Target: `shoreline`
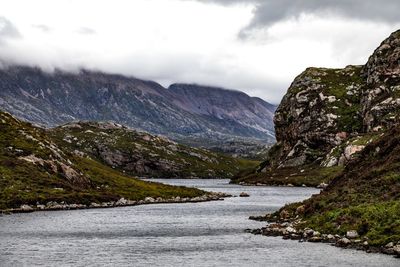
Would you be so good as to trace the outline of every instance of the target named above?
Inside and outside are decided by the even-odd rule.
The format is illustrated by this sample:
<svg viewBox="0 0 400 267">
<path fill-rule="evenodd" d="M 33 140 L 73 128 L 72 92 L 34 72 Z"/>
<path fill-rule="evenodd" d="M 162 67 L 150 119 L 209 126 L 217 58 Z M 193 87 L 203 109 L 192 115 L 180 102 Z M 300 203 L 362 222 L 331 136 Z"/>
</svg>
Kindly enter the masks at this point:
<svg viewBox="0 0 400 267">
<path fill-rule="evenodd" d="M 275 221 L 267 215 L 268 216 L 250 216 L 249 220 L 264 221 L 268 224 L 264 227 L 256 229 L 247 229 L 246 232 L 256 235 L 270 236 L 277 237 L 281 236 L 284 240 L 296 240 L 299 242 L 309 242 L 329 244 L 336 247 L 344 249 L 353 249 L 365 251 L 367 253 L 379 253 L 393 256 L 400 259 L 400 241 L 396 243 L 391 242 L 383 246 L 375 246 L 369 245 L 367 238 L 359 237 L 357 231 L 348 231 L 346 235 L 342 236 L 337 234 L 324 234 L 309 228 L 297 229 L 296 226 L 301 223 L 301 220 L 296 220 L 292 221 L 288 220 L 284 221 Z"/>
<path fill-rule="evenodd" d="M 238 182 L 240 183 L 229 183 L 231 184 L 238 185 L 246 187 L 248 186 L 267 187 L 287 187 L 304 188 L 308 188 L 323 189 L 327 187 L 328 185 L 329 184 L 322 183 L 318 185 L 308 185 L 304 184 L 300 185 L 295 185 L 290 183 L 286 184 L 274 184 L 262 183 L 256 182 L 258 183 Z"/>
<path fill-rule="evenodd" d="M 166 199 L 160 197 L 156 198 L 150 197 L 146 197 L 145 199 L 136 201 L 121 198 L 117 201 L 113 201 L 98 203 L 92 203 L 88 205 L 84 204 L 76 204 L 78 203 L 69 204 L 62 202 L 59 203 L 54 201 L 50 201 L 44 205 L 40 204 L 34 205 L 22 204 L 19 208 L 15 208 L 0 210 L 0 215 L 9 215 L 17 213 L 29 213 L 41 211 L 51 211 L 70 210 L 93 209 L 109 208 L 124 207 L 144 205 L 155 204 L 167 204 L 190 203 L 196 203 L 214 201 L 223 201 L 225 198 L 233 196 L 228 194 L 219 192 L 214 193 L 208 193 L 200 196 L 189 198 L 191 197 L 174 197 Z"/>
</svg>

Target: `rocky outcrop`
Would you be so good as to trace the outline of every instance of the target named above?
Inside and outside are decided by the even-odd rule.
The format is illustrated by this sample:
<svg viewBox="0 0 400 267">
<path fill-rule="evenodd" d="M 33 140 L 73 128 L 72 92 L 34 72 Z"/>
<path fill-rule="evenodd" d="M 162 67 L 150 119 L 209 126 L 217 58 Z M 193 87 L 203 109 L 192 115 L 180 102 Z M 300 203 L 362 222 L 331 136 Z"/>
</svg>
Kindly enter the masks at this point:
<svg viewBox="0 0 400 267">
<path fill-rule="evenodd" d="M 400 31 L 396 31 L 375 50 L 365 66 L 348 66 L 342 69 L 309 68 L 295 79 L 280 104 L 275 115 L 275 127 L 277 143 L 268 166 L 281 167 L 290 167 L 308 164 L 320 164 L 324 166 L 342 165 L 353 157 L 352 155 L 362 150 L 369 140 L 365 135 L 373 139 L 373 133 L 387 129 L 399 122 L 400 106 Z"/>
<path fill-rule="evenodd" d="M 344 69 L 309 68 L 296 78 L 288 90 L 277 110 L 274 119 L 277 139 L 279 150 L 277 156 L 278 161 L 276 165 L 282 167 L 303 165 L 308 163 L 322 160 L 332 147 L 339 145 L 353 133 L 361 130 L 361 125 L 358 113 L 361 89 L 364 84 L 361 75 L 362 66 L 349 66 Z"/>
<path fill-rule="evenodd" d="M 69 152 L 74 154 L 79 157 L 96 159 L 113 168 L 134 175 L 142 177 L 156 177 L 169 178 L 173 177 L 186 178 L 231 178 L 236 172 L 249 166 L 245 164 L 252 164 L 252 161 L 240 160 L 226 156 L 204 149 L 190 147 L 179 144 L 161 136 L 152 135 L 148 133 L 142 132 L 111 122 L 73 122 L 46 131 L 54 138 L 58 145 L 67 148 Z"/>
<path fill-rule="evenodd" d="M 380 45 L 369 59 L 363 70 L 367 84 L 363 91 L 361 102 L 362 104 L 362 114 L 364 126 L 366 131 L 376 131 L 382 129 L 386 129 L 399 122 L 400 102 L 400 30 L 395 32 Z"/>
<path fill-rule="evenodd" d="M 89 179 L 82 174 L 82 173 L 75 169 L 71 162 L 66 160 L 63 158 L 55 159 L 51 158 L 46 160 L 41 158 L 36 157 L 33 153 L 31 155 L 20 157 L 17 159 L 25 161 L 44 168 L 48 171 L 56 175 L 61 175 L 65 180 L 74 185 L 82 188 L 89 187 L 90 183 Z"/>
<path fill-rule="evenodd" d="M 294 176 L 298 185 L 308 177 L 307 173 L 311 170 L 320 170 L 313 177 L 320 176 L 328 170 L 339 170 L 321 185 L 321 192 L 302 202 L 288 204 L 275 213 L 251 218 L 268 222 L 268 225 L 260 229 L 248 230 L 253 233 L 311 242 L 328 242 L 340 247 L 361 249 L 371 252 L 379 252 L 399 256 L 400 228 L 398 222 L 400 218 L 400 182 L 399 178 L 400 144 L 399 106 L 400 96 L 397 91 L 400 86 L 400 30 L 384 41 L 371 57 L 365 66 L 350 66 L 340 70 L 310 68 L 295 79 L 277 110 L 275 119 L 277 144 L 271 148 L 268 160 L 259 166 L 258 173 L 249 174 L 237 180 L 242 182 L 252 181 L 269 183 L 277 182 L 274 174 L 278 176 L 279 182 L 287 184 Z M 344 167 L 332 167 L 340 164 Z"/>
<path fill-rule="evenodd" d="M 358 248 L 392 254 L 398 253 L 396 244 L 400 243 L 400 226 L 397 222 L 400 218 L 400 181 L 399 177 L 400 147 L 400 126 L 395 126 L 367 145 L 360 153 L 358 157 L 352 160 L 345 166 L 343 171 L 332 180 L 321 192 L 302 202 L 289 204 L 274 213 L 259 217 L 251 218 L 270 222 L 266 227 L 255 231 L 267 235 L 281 235 L 286 238 L 325 242 L 330 239 L 328 235 L 339 235 L 332 242 L 341 247 Z M 312 237 L 310 228 L 319 232 L 321 238 Z M 296 232 L 288 232 L 287 227 L 295 228 Z"/>
</svg>

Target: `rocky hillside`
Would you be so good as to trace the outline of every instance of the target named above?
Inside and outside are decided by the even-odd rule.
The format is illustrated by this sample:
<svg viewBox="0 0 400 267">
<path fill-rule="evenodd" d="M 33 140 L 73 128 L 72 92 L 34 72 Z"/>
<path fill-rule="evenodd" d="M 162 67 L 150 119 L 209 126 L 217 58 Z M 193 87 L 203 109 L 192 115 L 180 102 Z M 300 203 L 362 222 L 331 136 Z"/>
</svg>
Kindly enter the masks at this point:
<svg viewBox="0 0 400 267">
<path fill-rule="evenodd" d="M 279 166 L 297 166 L 320 160 L 335 146 L 339 145 L 353 133 L 359 133 L 362 129 L 361 118 L 358 113 L 360 106 L 360 95 L 363 82 L 361 75 L 362 66 L 349 66 L 344 69 L 333 69 L 309 68 L 295 79 L 278 108 L 275 116 L 277 142 L 280 147 L 279 156 Z"/>
<path fill-rule="evenodd" d="M 174 85 L 167 89 L 154 82 L 141 80 L 135 78 L 82 70 L 77 73 L 70 73 L 59 71 L 52 73 L 47 73 L 37 68 L 18 66 L 14 66 L 0 70 L 0 108 L 9 112 L 25 120 L 44 126 L 51 127 L 76 120 L 105 121 L 112 121 L 154 134 L 161 134 L 177 141 L 198 145 L 208 145 L 212 140 L 212 145 L 227 141 L 248 140 L 266 143 L 274 141 L 274 132 L 272 118 L 275 107 L 258 98 L 253 98 L 239 92 L 217 88 L 186 85 Z"/>
<path fill-rule="evenodd" d="M 354 137 L 386 130 L 398 122 L 398 113 L 400 105 L 400 68 L 399 64 L 400 52 L 400 31 L 396 31 L 375 50 L 365 66 L 349 66 L 344 69 L 320 69 L 310 68 L 296 78 L 278 108 L 275 116 L 277 144 L 281 146 L 279 157 L 281 166 L 296 166 L 314 162 L 319 163 L 323 161 L 330 150 Z M 332 160 L 328 165 L 337 165 L 341 157 Z M 354 151 L 362 148 L 353 148 Z"/>
<path fill-rule="evenodd" d="M 84 123 L 70 124 L 51 130 L 46 130 L 21 121 L 4 112 L 0 112 L 0 210 L 13 209 L 20 211 L 30 211 L 40 209 L 54 209 L 119 206 L 158 202 L 201 201 L 218 198 L 218 195 L 207 194 L 201 190 L 170 186 L 154 183 L 146 182 L 133 178 L 131 174 L 171 174 L 178 175 L 181 171 L 184 175 L 189 164 L 195 172 L 208 174 L 208 168 L 213 167 L 218 171 L 218 161 L 229 160 L 203 150 L 191 149 L 151 135 L 136 132 L 115 124 Z M 234 160 L 231 165 L 240 164 Z"/>
<path fill-rule="evenodd" d="M 286 184 L 300 185 L 302 184 L 315 185 L 319 182 L 324 182 L 322 192 L 301 203 L 289 204 L 276 213 L 256 218 L 271 222 L 266 227 L 253 231 L 255 233 L 313 242 L 330 242 L 342 247 L 349 247 L 400 255 L 400 127 L 399 122 L 400 100 L 400 31 L 395 32 L 377 48 L 365 66 L 350 66 L 340 70 L 310 68 L 296 78 L 279 106 L 275 118 L 278 143 L 269 152 L 269 159 L 260 165 L 256 171 L 236 177 L 235 181 L 245 183 Z"/>
<path fill-rule="evenodd" d="M 400 256 L 400 160 L 400 127 L 396 126 L 371 143 L 349 163 L 341 174 L 333 179 L 327 188 L 320 193 L 301 203 L 290 204 L 273 214 L 258 218 L 276 223 L 254 232 L 269 235 L 282 235 L 286 238 L 307 240 L 313 242 L 325 242 L 334 243 L 338 246 L 359 248 L 371 251 L 379 251 L 390 254 L 396 254 Z"/>
<path fill-rule="evenodd" d="M 385 245 L 390 242 L 400 241 L 400 167 L 400 127 L 394 127 L 369 145 L 353 160 L 348 164 L 342 174 L 334 178 L 330 184 L 321 194 L 314 197 L 304 203 L 304 216 L 309 226 L 324 233 L 338 233 L 342 235 L 353 229 L 360 235 L 368 238 L 370 245 Z"/>
<path fill-rule="evenodd" d="M 258 163 L 254 161 L 237 159 L 219 154 L 203 149 L 193 148 L 178 144 L 163 137 L 151 135 L 144 132 L 139 132 L 121 125 L 111 122 L 73 122 L 46 131 L 58 145 L 71 153 L 84 157 L 88 157 L 99 161 L 115 169 L 131 175 L 168 178 L 170 177 L 185 178 L 230 178 L 240 170 L 253 167 Z"/>
<path fill-rule="evenodd" d="M 269 180 L 276 182 L 287 178 L 288 174 L 296 173 L 296 169 L 318 169 L 335 166 L 344 166 L 357 153 L 363 150 L 367 144 L 373 142 L 380 134 L 398 123 L 400 106 L 400 67 L 399 63 L 400 53 L 400 31 L 395 32 L 378 47 L 364 66 L 349 66 L 343 69 L 309 68 L 295 79 L 279 106 L 275 115 L 275 126 L 277 143 L 270 151 L 268 160 L 261 165 L 255 172 L 247 177 L 240 177 L 240 181 L 267 181 L 271 176 L 271 172 L 283 174 Z M 321 182 L 329 182 L 324 178 Z"/>
</svg>

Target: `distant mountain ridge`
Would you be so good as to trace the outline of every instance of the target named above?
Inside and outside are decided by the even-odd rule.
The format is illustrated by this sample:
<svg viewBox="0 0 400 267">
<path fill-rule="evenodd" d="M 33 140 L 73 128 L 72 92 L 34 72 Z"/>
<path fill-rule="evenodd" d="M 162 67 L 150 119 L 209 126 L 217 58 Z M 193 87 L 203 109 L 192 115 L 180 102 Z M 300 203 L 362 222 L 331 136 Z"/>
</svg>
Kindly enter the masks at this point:
<svg viewBox="0 0 400 267">
<path fill-rule="evenodd" d="M 44 126 L 51 127 L 75 120 L 106 121 L 113 121 L 155 134 L 161 134 L 175 140 L 190 143 L 202 143 L 238 140 L 246 140 L 266 143 L 274 141 L 273 113 L 276 107 L 259 98 L 251 97 L 242 92 L 198 85 L 174 84 L 167 89 L 157 83 L 120 75 L 84 70 L 74 73 L 57 70 L 52 73 L 45 72 L 38 68 L 22 66 L 13 66 L 0 70 L 0 108 L 28 121 Z"/>
<path fill-rule="evenodd" d="M 183 109 L 194 114 L 209 116 L 213 116 L 219 119 L 224 119 L 236 121 L 245 126 L 264 132 L 268 135 L 273 136 L 270 129 L 274 127 L 273 122 L 265 119 L 271 116 L 270 111 L 275 110 L 275 106 L 266 102 L 259 98 L 249 96 L 243 92 L 220 88 L 211 87 L 192 84 L 173 84 L 168 89 L 174 94 L 174 98 L 173 102 Z"/>
</svg>

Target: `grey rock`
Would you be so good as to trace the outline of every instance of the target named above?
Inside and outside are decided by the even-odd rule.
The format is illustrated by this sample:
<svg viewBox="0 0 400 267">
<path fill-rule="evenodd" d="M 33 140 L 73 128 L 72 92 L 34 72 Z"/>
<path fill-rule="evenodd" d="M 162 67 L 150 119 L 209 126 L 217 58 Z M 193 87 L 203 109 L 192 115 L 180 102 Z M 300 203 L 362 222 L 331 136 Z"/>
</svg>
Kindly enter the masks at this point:
<svg viewBox="0 0 400 267">
<path fill-rule="evenodd" d="M 32 206 L 24 204 L 25 205 L 21 205 L 20 208 L 20 210 L 26 212 L 31 211 L 35 210 L 34 209 Z"/>
<path fill-rule="evenodd" d="M 358 238 L 359 236 L 358 232 L 355 230 L 351 230 L 346 232 L 346 237 L 352 239 Z"/>
<path fill-rule="evenodd" d="M 346 247 L 350 245 L 351 243 L 351 241 L 347 238 L 341 238 L 343 239 L 339 239 L 337 242 L 337 245 L 341 247 Z"/>
</svg>

